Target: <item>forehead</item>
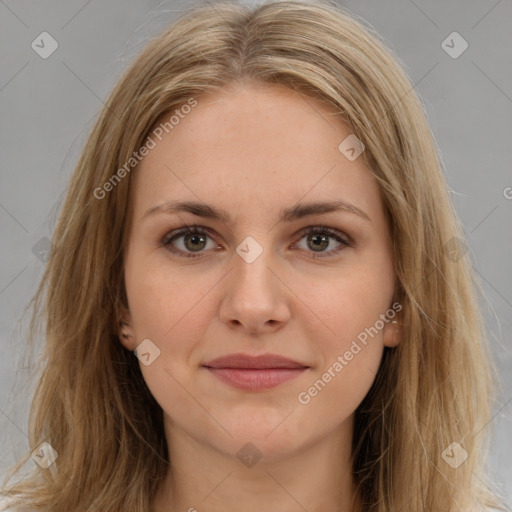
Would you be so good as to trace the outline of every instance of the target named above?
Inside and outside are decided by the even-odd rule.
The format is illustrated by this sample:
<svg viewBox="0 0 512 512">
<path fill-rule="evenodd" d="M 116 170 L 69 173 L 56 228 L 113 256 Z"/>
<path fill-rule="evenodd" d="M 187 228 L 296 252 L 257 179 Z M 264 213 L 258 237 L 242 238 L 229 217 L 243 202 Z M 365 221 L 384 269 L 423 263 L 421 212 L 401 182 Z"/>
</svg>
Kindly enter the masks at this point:
<svg viewBox="0 0 512 512">
<path fill-rule="evenodd" d="M 228 159 L 235 154 L 237 162 L 251 163 L 261 168 L 270 161 L 275 162 L 270 168 L 277 168 L 280 162 L 300 161 L 305 153 L 311 154 L 336 149 L 342 134 L 350 135 L 350 129 L 324 104 L 284 87 L 264 84 L 253 84 L 244 86 L 241 85 L 200 97 L 197 105 L 191 113 L 183 119 L 169 137 L 175 139 L 174 155 L 178 158 L 193 148 L 200 150 L 195 155 L 199 159 Z M 187 154 L 188 159 L 195 156 Z"/>
<path fill-rule="evenodd" d="M 329 106 L 281 86 L 261 84 L 251 84 L 231 88 L 197 98 L 197 105 L 187 114 L 181 114 L 179 121 L 168 133 L 164 132 L 161 141 L 153 137 L 157 146 L 143 159 L 136 172 L 139 209 L 174 199 L 212 202 L 216 200 L 221 201 L 226 209 L 240 210 L 244 202 L 258 208 L 297 201 L 303 198 L 310 200 L 322 199 L 358 201 L 361 208 L 365 209 L 378 199 L 378 188 L 361 157 L 351 162 L 337 147 L 352 131 Z"/>
</svg>

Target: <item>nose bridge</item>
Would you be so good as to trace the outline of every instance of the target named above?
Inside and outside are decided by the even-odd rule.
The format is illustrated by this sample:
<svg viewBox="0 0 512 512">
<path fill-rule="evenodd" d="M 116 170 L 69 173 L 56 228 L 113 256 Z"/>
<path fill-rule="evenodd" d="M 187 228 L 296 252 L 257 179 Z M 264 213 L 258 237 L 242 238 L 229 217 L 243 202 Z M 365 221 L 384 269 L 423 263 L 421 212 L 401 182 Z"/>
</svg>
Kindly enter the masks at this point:
<svg viewBox="0 0 512 512">
<path fill-rule="evenodd" d="M 236 247 L 235 266 L 233 279 L 243 293 L 249 293 L 264 294 L 269 288 L 273 288 L 271 281 L 275 278 L 269 268 L 272 268 L 273 250 L 270 246 L 270 236 L 265 237 L 259 236 L 259 241 L 254 237 L 248 236 Z"/>
</svg>

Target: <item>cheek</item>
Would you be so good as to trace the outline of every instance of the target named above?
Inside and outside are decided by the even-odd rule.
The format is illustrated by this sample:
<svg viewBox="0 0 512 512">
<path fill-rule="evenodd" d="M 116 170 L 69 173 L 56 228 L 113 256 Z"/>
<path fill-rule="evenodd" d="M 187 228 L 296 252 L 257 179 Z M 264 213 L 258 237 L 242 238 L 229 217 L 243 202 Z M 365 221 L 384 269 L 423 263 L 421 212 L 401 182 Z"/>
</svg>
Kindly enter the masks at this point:
<svg viewBox="0 0 512 512">
<path fill-rule="evenodd" d="M 190 408 L 193 404 L 184 389 L 192 389 L 201 354 L 197 349 L 205 336 L 214 312 L 212 300 L 213 290 L 219 278 L 206 274 L 191 279 L 190 273 L 183 272 L 169 272 L 169 265 L 147 264 L 144 269 L 140 265 L 137 271 L 127 276 L 127 288 L 134 332 L 138 344 L 148 338 L 158 347 L 159 355 L 149 367 L 141 363 L 140 367 L 145 380 L 153 395 L 161 405 L 171 404 Z"/>
<path fill-rule="evenodd" d="M 136 271 L 126 273 L 126 284 L 134 333 L 138 344 L 147 339 L 151 340 L 158 349 L 159 355 L 147 366 L 140 362 L 140 368 L 144 379 L 154 397 L 164 410 L 188 410 L 192 416 L 197 415 L 194 421 L 205 421 L 188 391 L 193 388 L 194 370 L 195 361 L 190 360 L 198 341 L 202 339 L 209 322 L 208 313 L 204 312 L 208 302 L 204 297 L 208 291 L 208 283 L 200 279 L 192 281 L 184 277 L 183 272 L 179 278 L 160 265 L 147 265 L 143 269 L 141 264 Z"/>
<path fill-rule="evenodd" d="M 359 271 L 351 269 L 339 273 L 339 277 L 333 276 L 323 285 L 312 287 L 312 291 L 308 292 L 309 303 L 311 308 L 324 322 L 329 328 L 335 339 L 334 346 L 338 342 L 354 339 L 364 330 L 373 326 L 386 311 L 390 308 L 394 289 L 392 277 L 383 272 L 379 273 L 362 269 Z M 380 321 L 378 325 L 382 331 Z"/>
<path fill-rule="evenodd" d="M 379 367 L 384 347 L 384 327 L 394 315 L 386 318 L 386 312 L 390 309 L 393 292 L 393 277 L 391 272 L 377 272 L 371 269 L 361 268 L 340 272 L 337 277 L 324 284 L 313 287 L 308 293 L 308 306 L 323 323 L 321 338 L 311 329 L 308 334 L 312 344 L 315 340 L 321 357 L 318 372 L 315 376 L 325 382 L 329 382 L 328 387 L 347 390 L 358 390 L 357 397 L 362 392 L 361 400 L 371 385 Z"/>
<path fill-rule="evenodd" d="M 297 401 L 306 407 L 304 413 L 312 423 L 315 417 L 321 417 L 325 427 L 329 425 L 333 426 L 353 412 L 360 404 L 373 384 L 381 361 L 384 348 L 383 321 L 379 318 L 388 310 L 392 296 L 392 288 L 383 289 L 370 274 L 365 275 L 361 273 L 356 276 L 342 277 L 329 283 L 329 287 L 317 287 L 310 297 L 311 310 L 316 305 L 315 311 L 329 329 L 323 329 L 324 334 L 320 337 L 314 335 L 313 330 L 309 331 L 310 344 L 315 344 L 320 355 L 319 364 L 308 383 L 300 390 L 301 394 L 297 396 Z"/>
<path fill-rule="evenodd" d="M 206 279 L 197 278 L 192 281 L 186 277 L 186 273 L 177 271 L 171 272 L 169 266 L 161 263 L 151 264 L 147 262 L 140 265 L 131 273 L 128 268 L 126 275 L 126 285 L 133 325 L 138 337 L 154 337 L 163 341 L 174 337 L 177 330 L 183 329 L 183 325 L 193 326 L 199 326 L 201 317 L 202 298 L 213 285 L 209 285 Z"/>
<path fill-rule="evenodd" d="M 323 371 L 313 377 L 307 387 L 301 389 L 296 399 L 302 411 L 302 416 L 311 428 L 329 430 L 335 427 L 352 415 L 368 393 L 374 381 L 382 355 L 382 348 L 376 346 L 372 349 L 361 352 L 345 365 L 338 362 L 339 366 L 329 363 Z"/>
</svg>

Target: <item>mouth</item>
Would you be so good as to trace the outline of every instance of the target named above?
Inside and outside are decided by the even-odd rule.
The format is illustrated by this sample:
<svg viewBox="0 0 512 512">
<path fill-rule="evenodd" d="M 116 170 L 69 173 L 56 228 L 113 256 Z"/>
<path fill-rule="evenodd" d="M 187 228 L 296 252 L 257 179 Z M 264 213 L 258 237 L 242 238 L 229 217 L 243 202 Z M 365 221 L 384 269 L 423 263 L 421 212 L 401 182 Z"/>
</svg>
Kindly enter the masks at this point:
<svg viewBox="0 0 512 512">
<path fill-rule="evenodd" d="M 225 383 L 239 389 L 256 391 L 275 387 L 297 377 L 307 370 L 307 368 L 280 368 L 264 369 L 216 368 L 206 367 L 211 373 Z"/>
<path fill-rule="evenodd" d="M 269 389 L 280 385 L 304 373 L 310 366 L 278 355 L 268 354 L 257 356 L 252 356 L 238 353 L 215 359 L 203 365 L 210 373 L 223 382 L 231 386 L 239 389 L 255 391 Z"/>
</svg>

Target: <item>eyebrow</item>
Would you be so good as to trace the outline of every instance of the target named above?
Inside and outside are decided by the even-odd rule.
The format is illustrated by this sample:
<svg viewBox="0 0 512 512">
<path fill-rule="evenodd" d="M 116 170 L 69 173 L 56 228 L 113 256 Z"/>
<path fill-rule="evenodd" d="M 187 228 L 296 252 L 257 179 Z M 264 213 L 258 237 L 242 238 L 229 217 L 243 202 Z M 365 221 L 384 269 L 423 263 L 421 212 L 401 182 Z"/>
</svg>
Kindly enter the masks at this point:
<svg viewBox="0 0 512 512">
<path fill-rule="evenodd" d="M 321 202 L 300 203 L 280 211 L 279 222 L 289 222 L 317 214 L 322 214 L 337 211 L 343 211 L 351 213 L 371 222 L 370 217 L 362 210 L 352 204 L 342 200 L 335 200 L 337 201 Z M 196 216 L 220 221 L 226 224 L 233 224 L 230 214 L 224 210 L 201 202 L 189 201 L 171 201 L 149 208 L 144 215 L 143 218 L 159 213 L 174 214 L 172 213 L 186 212 Z"/>
</svg>

